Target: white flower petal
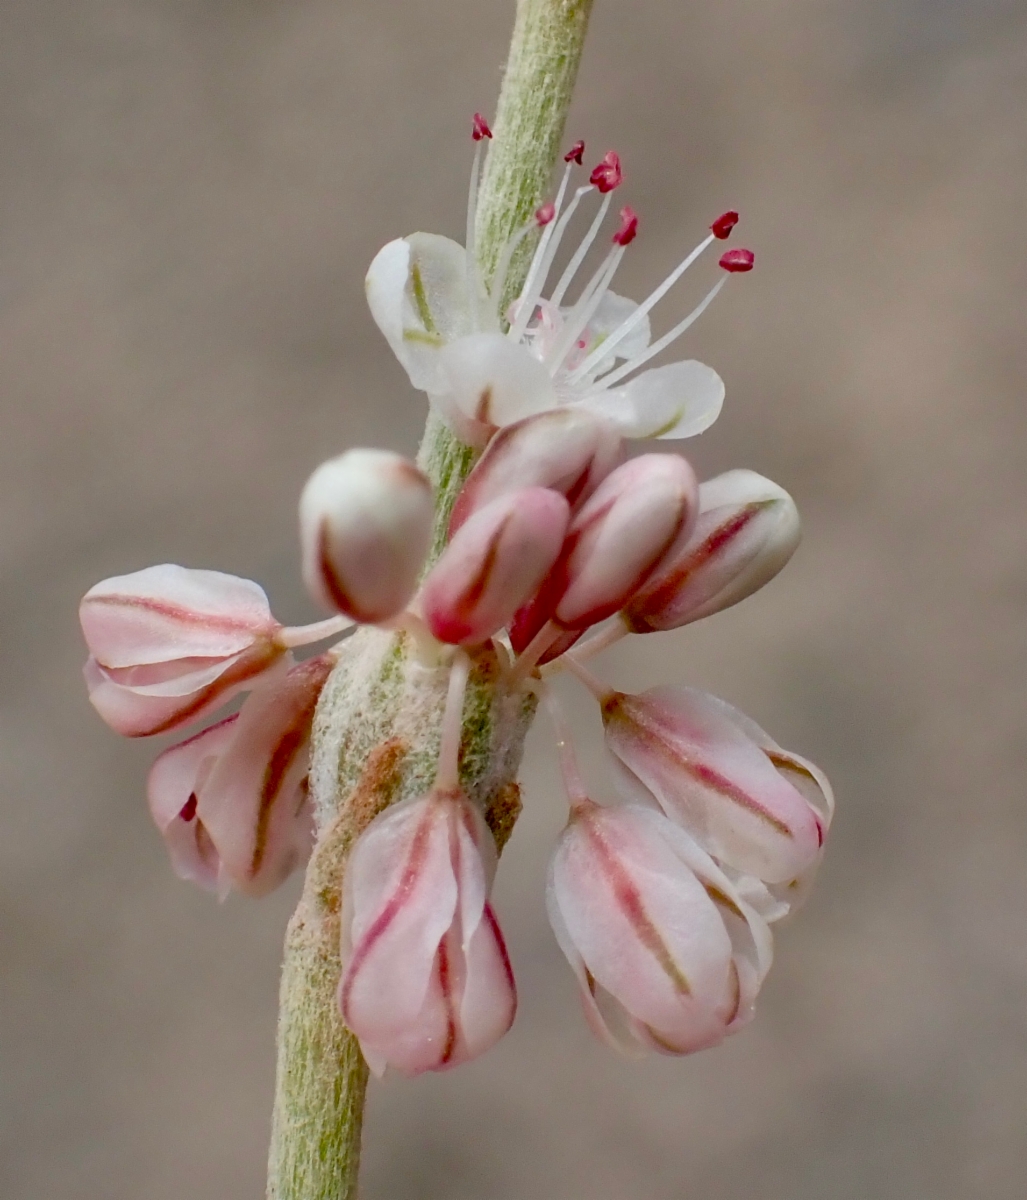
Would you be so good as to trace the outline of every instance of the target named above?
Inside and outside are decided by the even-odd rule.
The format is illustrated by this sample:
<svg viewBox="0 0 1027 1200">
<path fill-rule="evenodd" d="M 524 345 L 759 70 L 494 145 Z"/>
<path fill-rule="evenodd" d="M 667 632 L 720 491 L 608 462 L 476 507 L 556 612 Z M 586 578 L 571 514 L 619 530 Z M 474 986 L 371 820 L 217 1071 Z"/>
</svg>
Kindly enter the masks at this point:
<svg viewBox="0 0 1027 1200">
<path fill-rule="evenodd" d="M 635 301 L 608 291 L 603 297 L 583 336 L 587 339 L 587 346 L 583 353 L 589 355 L 631 318 L 640 306 Z M 651 334 L 649 318 L 646 314 L 615 346 L 611 354 L 598 361 L 587 373 L 593 378 L 612 368 L 616 360 L 628 360 L 643 352 L 649 345 Z"/>
<path fill-rule="evenodd" d="M 583 407 L 611 418 L 625 436 L 637 438 L 683 439 L 702 433 L 717 419 L 722 408 L 725 392 L 723 381 L 713 369 L 695 360 L 688 360 L 644 371 L 622 387 L 588 394 L 579 402 Z"/>
<path fill-rule="evenodd" d="M 451 341 L 482 328 L 490 329 L 498 326 L 493 307 L 489 306 L 476 269 L 459 243 L 438 235 L 419 233 L 388 243 L 373 260 L 364 283 L 371 313 L 416 388 L 427 391 L 439 391 L 438 351 Z"/>
<path fill-rule="evenodd" d="M 546 368 L 525 349 L 496 332 L 484 332 L 460 338 L 445 347 L 438 356 L 451 400 L 465 417 L 485 425 L 501 427 L 537 413 L 557 407 L 559 402 L 552 380 Z"/>
</svg>

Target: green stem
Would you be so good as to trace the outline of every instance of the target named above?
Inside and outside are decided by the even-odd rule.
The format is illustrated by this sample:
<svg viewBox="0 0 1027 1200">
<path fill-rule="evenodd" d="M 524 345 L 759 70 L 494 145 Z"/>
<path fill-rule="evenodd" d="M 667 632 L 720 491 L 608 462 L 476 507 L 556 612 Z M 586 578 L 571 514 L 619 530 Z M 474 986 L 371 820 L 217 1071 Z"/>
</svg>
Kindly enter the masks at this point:
<svg viewBox="0 0 1027 1200">
<path fill-rule="evenodd" d="M 523 226 L 545 197 L 562 144 L 565 123 L 584 43 L 593 0 L 520 0 L 478 201 L 476 224 L 476 247 L 484 280 L 490 284 L 500 256 L 511 235 Z M 436 488 L 438 507 L 434 556 L 442 549 L 452 504 L 474 461 L 474 451 L 456 439 L 437 414 L 430 413 L 418 460 Z M 503 306 L 519 292 L 526 275 L 534 242 L 529 237 L 511 262 L 504 291 Z"/>
<path fill-rule="evenodd" d="M 311 784 L 318 811 L 319 834 L 299 905 L 288 927 L 281 984 L 276 1085 L 267 1192 L 268 1200 L 356 1200 L 367 1069 L 355 1040 L 343 1026 L 336 1006 L 342 879 L 348 852 L 367 823 L 388 804 L 427 790 L 434 772 L 447 673 L 420 667 L 409 658 L 406 638 L 364 629 L 353 637 L 322 695 L 315 723 Z M 504 244 L 540 204 L 557 157 L 593 0 L 519 0 L 512 42 L 479 199 L 476 237 L 484 277 L 490 279 Z M 479 656 L 465 702 L 460 781 L 483 806 L 500 849 L 509 835 L 520 804 L 515 779 L 535 700 L 505 692 L 494 660 Z M 437 493 L 435 554 L 444 544 L 449 512 L 475 457 L 433 414 L 429 416 L 419 460 L 431 477 Z M 528 259 L 522 255 L 512 264 L 507 281 L 508 297 L 522 285 Z"/>
</svg>

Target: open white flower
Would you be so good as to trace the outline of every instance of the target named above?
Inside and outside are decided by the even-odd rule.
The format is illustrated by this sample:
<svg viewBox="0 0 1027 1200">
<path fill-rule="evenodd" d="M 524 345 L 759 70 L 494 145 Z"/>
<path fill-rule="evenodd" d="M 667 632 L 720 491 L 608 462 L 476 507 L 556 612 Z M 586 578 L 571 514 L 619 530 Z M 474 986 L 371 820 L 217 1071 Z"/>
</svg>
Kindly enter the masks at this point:
<svg viewBox="0 0 1027 1200">
<path fill-rule="evenodd" d="M 635 373 L 685 332 L 712 301 L 727 280 L 723 276 L 691 313 L 664 335 L 651 342 L 649 313 L 712 242 L 729 236 L 738 214 L 727 212 L 711 225 L 711 232 L 640 305 L 609 290 L 622 256 L 637 232 L 637 217 L 629 207 L 623 208 L 610 252 L 570 303 L 564 302 L 606 217 L 622 176 L 618 156 L 610 151 L 591 174 L 589 183 L 568 194 L 571 170 L 582 159 L 583 143 L 572 148 L 555 201 L 545 204 L 504 249 L 491 289 L 485 287 L 476 263 L 474 233 L 481 141 L 479 135 L 468 205 L 466 248 L 441 235 L 418 233 L 388 243 L 372 261 L 365 283 L 370 310 L 415 387 L 428 393 L 430 401 L 463 440 L 482 446 L 496 429 L 533 414 L 563 406 L 580 406 L 609 418 L 624 436 L 636 438 L 686 438 L 702 432 L 718 417 L 724 398 L 724 383 L 712 368 L 690 359 Z M 595 191 L 603 196 L 594 220 L 554 286 L 548 280 L 561 243 L 581 200 Z M 540 234 L 523 288 L 506 313 L 499 311 L 508 267 L 523 239 L 538 229 Z M 734 249 L 719 262 L 727 274 L 751 269 L 754 260 L 750 251 Z"/>
</svg>

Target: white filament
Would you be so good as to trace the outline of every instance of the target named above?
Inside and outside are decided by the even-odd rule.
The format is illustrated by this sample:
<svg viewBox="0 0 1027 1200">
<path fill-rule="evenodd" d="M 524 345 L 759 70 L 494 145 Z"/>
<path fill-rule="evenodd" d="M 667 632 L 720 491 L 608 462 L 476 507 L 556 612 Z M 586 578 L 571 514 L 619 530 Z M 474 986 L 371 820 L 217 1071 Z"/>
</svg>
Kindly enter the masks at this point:
<svg viewBox="0 0 1027 1200">
<path fill-rule="evenodd" d="M 715 239 L 712 233 L 690 253 L 634 312 L 590 353 L 585 359 L 570 375 L 567 382 L 574 383 L 582 379 L 595 367 L 598 362 L 606 358 L 617 345 L 636 328 L 650 311 Z"/>
<path fill-rule="evenodd" d="M 628 361 L 598 381 L 595 390 L 600 391 L 605 390 L 622 379 L 659 353 L 684 333 L 707 308 L 728 280 L 725 274 L 688 316 L 644 351 L 633 359 Z M 603 344 L 604 351 L 608 349 L 608 341 Z"/>
<path fill-rule="evenodd" d="M 550 302 L 555 306 L 559 305 L 593 242 L 609 209 L 612 198 L 612 192 L 608 192 L 605 196 L 601 205 L 588 231 L 560 279 L 550 298 Z"/>
<path fill-rule="evenodd" d="M 552 263 L 568 224 L 583 196 L 595 189 L 590 185 L 585 185 L 576 190 L 564 213 L 546 229 L 554 230 L 548 241 L 543 238 L 537 251 L 520 299 L 517 319 L 509 334 L 512 340 L 519 341 L 524 333 L 544 288 Z"/>
</svg>

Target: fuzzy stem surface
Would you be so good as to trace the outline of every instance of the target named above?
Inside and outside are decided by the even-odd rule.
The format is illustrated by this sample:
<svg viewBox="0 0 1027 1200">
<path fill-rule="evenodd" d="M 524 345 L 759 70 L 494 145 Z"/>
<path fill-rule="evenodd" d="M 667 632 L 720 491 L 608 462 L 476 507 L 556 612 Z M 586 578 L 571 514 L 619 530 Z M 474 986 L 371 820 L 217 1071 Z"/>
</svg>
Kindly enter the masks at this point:
<svg viewBox="0 0 1027 1200">
<path fill-rule="evenodd" d="M 356 1200 L 367 1069 L 356 1041 L 342 1023 L 335 1000 L 341 968 L 339 948 L 345 862 L 354 842 L 373 817 L 390 804 L 428 791 L 436 770 L 449 671 L 418 660 L 408 634 L 363 628 L 348 640 L 321 697 L 315 721 L 310 781 L 317 814 L 318 840 L 307 871 L 301 900 L 287 930 L 280 994 L 277 1073 L 267 1187 L 268 1200 Z M 477 208 L 476 245 L 485 280 L 490 283 L 506 242 L 540 204 L 560 146 L 593 0 L 519 0 L 513 36 Z M 482 653 L 475 658 L 464 703 L 459 768 L 462 785 L 481 804 L 500 851 L 509 836 L 521 804 L 515 779 L 535 705 L 535 696 L 508 689 L 494 653 Z M 473 450 L 459 442 L 436 416 L 430 413 L 419 457 L 437 493 L 433 559 L 444 546 L 452 504 L 475 459 Z M 524 281 L 533 240 L 527 237 L 508 267 L 504 289 L 505 301 L 516 295 Z"/>
</svg>

